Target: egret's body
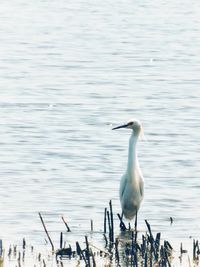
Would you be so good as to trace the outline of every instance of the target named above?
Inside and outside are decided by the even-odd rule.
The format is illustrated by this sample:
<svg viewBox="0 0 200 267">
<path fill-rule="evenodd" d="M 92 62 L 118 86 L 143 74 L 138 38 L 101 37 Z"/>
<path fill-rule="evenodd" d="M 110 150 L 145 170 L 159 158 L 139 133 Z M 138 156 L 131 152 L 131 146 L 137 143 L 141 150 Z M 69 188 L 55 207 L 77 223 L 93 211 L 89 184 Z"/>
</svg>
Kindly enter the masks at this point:
<svg viewBox="0 0 200 267">
<path fill-rule="evenodd" d="M 144 185 L 143 176 L 139 164 L 137 156 L 137 152 L 136 147 L 138 139 L 142 131 L 141 123 L 135 120 L 130 120 L 127 124 L 113 128 L 113 129 L 126 128 L 132 129 L 132 133 L 129 140 L 129 145 L 128 158 L 127 169 L 124 175 L 122 176 L 120 184 L 120 198 L 122 213 L 127 219 L 131 220 L 136 214 L 140 207 L 140 205 L 144 195 Z"/>
</svg>

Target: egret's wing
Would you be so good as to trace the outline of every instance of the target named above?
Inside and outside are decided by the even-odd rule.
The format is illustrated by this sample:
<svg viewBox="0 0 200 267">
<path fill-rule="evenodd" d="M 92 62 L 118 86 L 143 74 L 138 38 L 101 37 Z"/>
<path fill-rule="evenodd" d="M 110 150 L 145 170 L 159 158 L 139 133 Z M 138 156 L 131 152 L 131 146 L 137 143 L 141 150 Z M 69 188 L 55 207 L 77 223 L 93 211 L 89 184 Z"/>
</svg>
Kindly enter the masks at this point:
<svg viewBox="0 0 200 267">
<path fill-rule="evenodd" d="M 144 183 L 143 179 L 140 179 L 139 185 L 140 191 L 141 196 L 143 197 L 144 193 Z"/>
<path fill-rule="evenodd" d="M 121 179 L 120 184 L 120 201 L 122 199 L 126 185 L 126 175 L 124 174 Z"/>
</svg>

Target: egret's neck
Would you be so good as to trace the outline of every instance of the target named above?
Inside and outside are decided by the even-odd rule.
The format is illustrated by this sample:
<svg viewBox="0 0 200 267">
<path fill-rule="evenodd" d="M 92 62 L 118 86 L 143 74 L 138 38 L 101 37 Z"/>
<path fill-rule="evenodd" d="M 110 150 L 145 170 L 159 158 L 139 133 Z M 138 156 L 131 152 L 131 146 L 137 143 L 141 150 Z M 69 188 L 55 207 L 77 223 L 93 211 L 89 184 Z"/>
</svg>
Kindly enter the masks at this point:
<svg viewBox="0 0 200 267">
<path fill-rule="evenodd" d="M 136 148 L 138 139 L 138 135 L 135 135 L 133 131 L 129 140 L 129 144 L 128 157 L 128 161 L 127 172 L 131 173 L 129 174 L 131 175 L 139 166 L 137 155 L 137 151 Z"/>
</svg>

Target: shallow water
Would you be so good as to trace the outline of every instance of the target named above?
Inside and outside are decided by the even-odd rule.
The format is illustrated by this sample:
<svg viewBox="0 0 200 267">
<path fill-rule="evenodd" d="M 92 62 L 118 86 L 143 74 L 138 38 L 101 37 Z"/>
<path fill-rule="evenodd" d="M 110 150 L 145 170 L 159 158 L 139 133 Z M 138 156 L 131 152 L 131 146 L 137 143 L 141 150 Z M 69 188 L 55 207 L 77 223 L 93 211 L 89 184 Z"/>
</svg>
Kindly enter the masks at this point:
<svg viewBox="0 0 200 267">
<path fill-rule="evenodd" d="M 0 15 L 1 51 L 0 70 L 0 110 L 1 114 L 0 127 L 0 192 L 1 198 L 0 237 L 6 241 L 20 242 L 24 236 L 34 244 L 43 244 L 45 236 L 37 213 L 42 213 L 55 242 L 59 240 L 59 232 L 65 229 L 60 217 L 63 213 L 73 231 L 73 240 L 81 239 L 90 228 L 90 219 L 94 219 L 94 227 L 97 232 L 103 229 L 103 211 L 111 198 L 115 212 L 120 212 L 118 190 L 120 178 L 126 168 L 129 131 L 124 130 L 111 132 L 112 124 L 116 125 L 129 119 L 134 116 L 142 121 L 147 141 L 141 142 L 138 147 L 139 158 L 145 181 L 145 198 L 139 213 L 139 223 L 141 230 L 145 229 L 144 219 L 148 219 L 156 231 L 162 231 L 164 237 L 178 241 L 191 237 L 200 238 L 199 226 L 200 212 L 199 190 L 200 186 L 199 175 L 200 145 L 199 136 L 200 126 L 199 91 L 200 41 L 199 26 L 200 20 L 199 13 L 200 3 L 196 1 L 117 1 L 109 0 L 105 2 L 88 0 L 68 1 L 33 1 L 14 0 L 1 2 Z M 171 227 L 169 217 L 175 220 Z"/>
</svg>

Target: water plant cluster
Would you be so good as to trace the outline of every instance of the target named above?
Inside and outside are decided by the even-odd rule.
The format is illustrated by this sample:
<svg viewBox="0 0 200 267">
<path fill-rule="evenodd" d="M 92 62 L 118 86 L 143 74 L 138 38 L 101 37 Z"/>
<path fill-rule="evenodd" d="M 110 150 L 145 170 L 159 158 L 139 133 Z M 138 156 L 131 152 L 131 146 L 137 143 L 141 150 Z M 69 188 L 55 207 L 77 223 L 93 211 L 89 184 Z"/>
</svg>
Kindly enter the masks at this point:
<svg viewBox="0 0 200 267">
<path fill-rule="evenodd" d="M 127 227 L 121 215 L 117 214 L 119 219 L 117 228 L 114 220 L 112 203 L 110 200 L 108 208 L 105 208 L 104 213 L 102 237 L 104 243 L 102 249 L 95 245 L 95 240 L 90 240 L 87 234 L 84 237 L 84 242 L 81 240 L 75 242 L 75 244 L 70 244 L 66 245 L 64 241 L 63 232 L 60 233 L 59 244 L 59 248 L 56 248 L 52 241 L 42 216 L 39 212 L 39 216 L 48 240 L 48 243 L 51 247 L 51 251 L 45 259 L 41 252 L 34 256 L 33 267 L 37 267 L 58 266 L 56 267 L 69 266 L 101 267 L 119 267 L 121 266 L 126 267 L 130 266 L 135 267 L 169 267 L 176 266 L 173 262 L 174 257 L 173 254 L 174 251 L 172 246 L 169 241 L 161 239 L 161 233 L 153 233 L 152 228 L 149 222 L 145 219 L 146 227 L 146 232 L 142 233 L 138 232 L 137 227 L 137 215 L 136 215 L 133 228 L 131 228 L 130 223 Z M 17 246 L 10 246 L 9 250 L 4 256 L 16 261 L 16 267 L 28 267 L 25 263 L 25 258 L 27 255 L 27 245 L 25 239 L 23 238 L 22 250 L 17 249 Z M 189 259 L 188 264 L 183 266 L 198 266 L 200 250 L 198 240 L 193 240 L 193 246 L 192 265 Z M 180 249 L 180 267 L 181 265 L 182 255 L 187 253 L 181 242 Z M 71 232 L 71 230 L 63 216 L 62 219 L 64 224 L 65 224 L 67 232 Z M 1 247 L 1 259 L 0 266 L 3 266 L 4 259 L 3 257 L 3 250 Z M 32 245 L 30 249 L 32 255 L 34 255 L 34 247 Z M 93 232 L 93 221 L 91 221 L 91 232 Z"/>
</svg>

